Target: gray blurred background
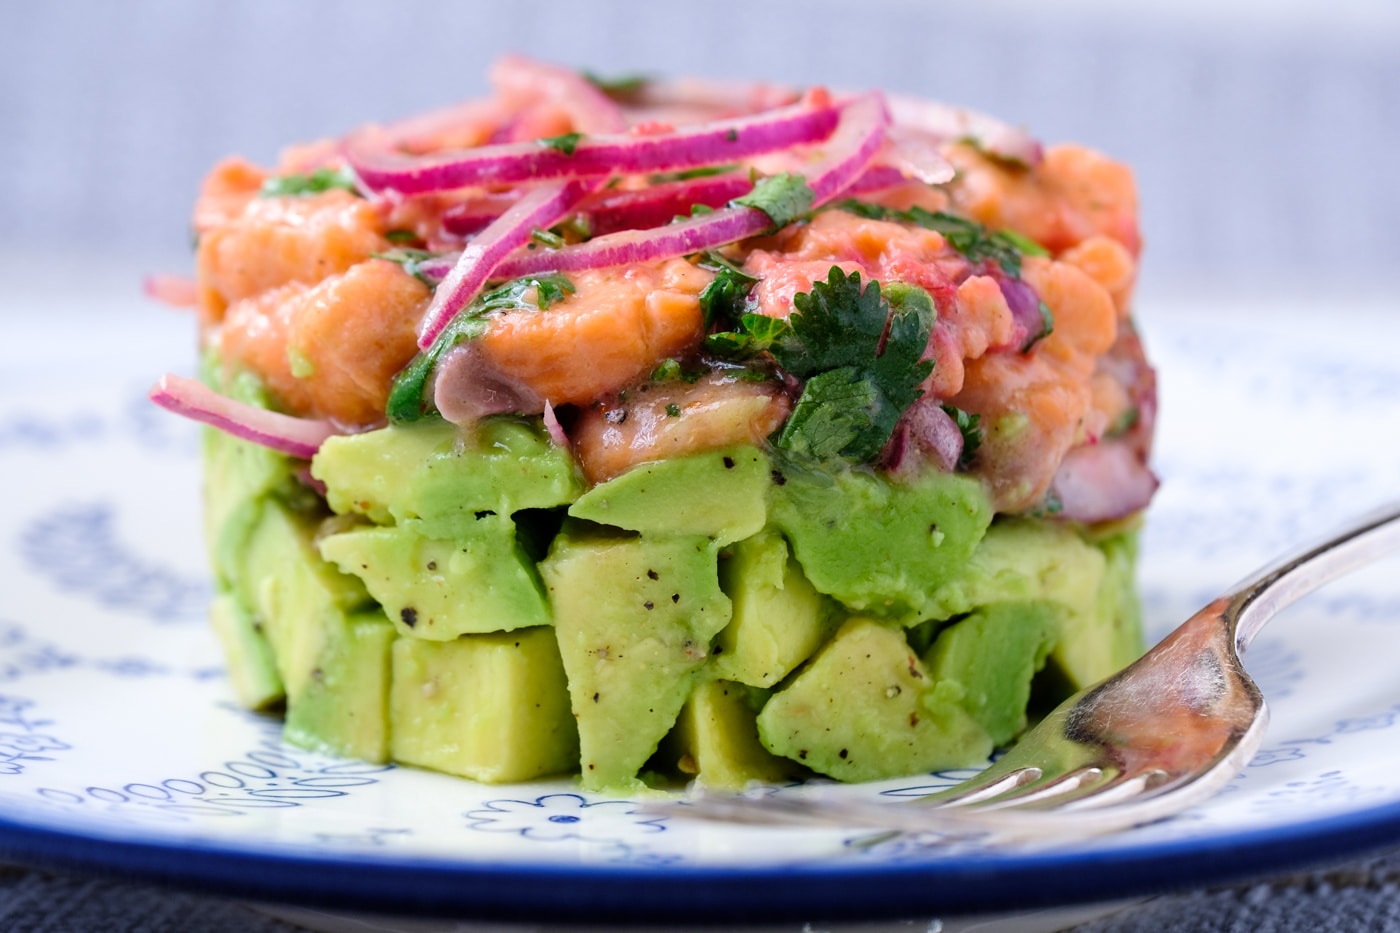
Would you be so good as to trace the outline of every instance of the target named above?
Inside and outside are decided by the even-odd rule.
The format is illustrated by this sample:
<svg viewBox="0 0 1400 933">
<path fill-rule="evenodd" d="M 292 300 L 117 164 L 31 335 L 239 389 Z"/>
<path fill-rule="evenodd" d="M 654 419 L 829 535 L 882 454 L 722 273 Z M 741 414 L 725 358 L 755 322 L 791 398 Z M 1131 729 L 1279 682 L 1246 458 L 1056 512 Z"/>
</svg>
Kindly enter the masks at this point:
<svg viewBox="0 0 1400 933">
<path fill-rule="evenodd" d="M 486 67 L 499 50 L 510 49 L 604 73 L 685 73 L 852 87 L 883 86 L 974 106 L 1028 126 L 1042 139 L 1082 141 L 1133 164 L 1138 174 L 1147 246 L 1143 294 L 1178 300 L 1221 296 L 1268 302 L 1274 298 L 1386 299 L 1400 278 L 1400 4 L 1393 0 L 1192 0 L 942 3 L 901 0 L 711 0 L 690 3 L 400 0 L 182 2 L 178 0 L 0 0 L 0 290 L 69 276 L 189 270 L 187 215 L 203 171 L 227 152 L 268 161 L 285 142 L 328 135 L 483 93 Z"/>
</svg>

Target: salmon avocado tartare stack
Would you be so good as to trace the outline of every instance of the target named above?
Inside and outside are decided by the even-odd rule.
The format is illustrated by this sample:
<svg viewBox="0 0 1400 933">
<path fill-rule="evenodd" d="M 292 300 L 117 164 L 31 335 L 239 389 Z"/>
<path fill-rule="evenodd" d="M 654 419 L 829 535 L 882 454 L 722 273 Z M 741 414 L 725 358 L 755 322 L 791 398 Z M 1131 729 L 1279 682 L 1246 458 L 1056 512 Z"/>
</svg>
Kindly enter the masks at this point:
<svg viewBox="0 0 1400 933">
<path fill-rule="evenodd" d="M 862 781 L 979 764 L 1025 729 L 1030 710 L 1114 672 L 1141 651 L 1133 572 L 1140 515 L 1158 485 L 1148 466 L 1156 387 L 1129 312 L 1140 244 L 1133 179 L 1123 166 L 1080 146 L 1042 146 L 1022 131 L 971 111 L 894 95 L 682 80 L 609 81 L 510 56 L 491 69 L 492 97 L 410 120 L 288 150 L 271 170 L 229 158 L 208 175 L 195 210 L 197 281 L 157 283 L 155 291 L 197 309 L 201 378 L 163 377 L 151 397 L 205 424 L 205 516 L 215 587 L 211 614 L 242 704 L 284 714 L 287 742 L 371 761 L 392 761 L 494 783 L 576 772 L 587 789 L 616 791 L 691 779 L 716 788 L 817 776 Z"/>
</svg>

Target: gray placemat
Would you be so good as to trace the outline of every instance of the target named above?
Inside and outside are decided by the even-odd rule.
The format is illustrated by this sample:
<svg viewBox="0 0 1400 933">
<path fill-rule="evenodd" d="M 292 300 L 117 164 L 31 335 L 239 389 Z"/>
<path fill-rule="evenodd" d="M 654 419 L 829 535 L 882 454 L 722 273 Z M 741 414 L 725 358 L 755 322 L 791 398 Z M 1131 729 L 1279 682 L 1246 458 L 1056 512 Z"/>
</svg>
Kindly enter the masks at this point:
<svg viewBox="0 0 1400 933">
<path fill-rule="evenodd" d="M 1275 878 L 1264 882 L 1166 895 L 1071 929 L 1072 933 L 1244 933 L 1279 933 L 1304 930 L 1322 933 L 1400 933 L 1400 850 L 1312 872 Z M 12 933 L 86 933 L 91 930 L 133 933 L 306 933 L 307 927 L 282 921 L 240 902 L 145 884 L 128 883 L 11 867 L 0 868 L 0 929 Z M 884 924 L 841 924 L 832 929 L 884 933 Z M 915 933 L 937 930 L 938 926 L 903 923 L 890 926 L 888 930 Z M 477 925 L 446 922 L 442 928 L 474 933 Z M 1010 929 L 990 923 L 976 928 L 979 933 Z M 487 924 L 493 932 L 509 929 L 509 925 Z"/>
</svg>

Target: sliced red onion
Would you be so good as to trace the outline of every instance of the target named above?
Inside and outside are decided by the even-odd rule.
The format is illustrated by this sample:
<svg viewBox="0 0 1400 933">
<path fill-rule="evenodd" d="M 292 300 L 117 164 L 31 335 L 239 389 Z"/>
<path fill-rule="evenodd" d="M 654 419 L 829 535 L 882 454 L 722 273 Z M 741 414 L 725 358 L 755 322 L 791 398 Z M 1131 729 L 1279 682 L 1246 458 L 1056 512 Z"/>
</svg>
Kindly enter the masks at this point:
<svg viewBox="0 0 1400 933">
<path fill-rule="evenodd" d="M 1027 350 L 1039 340 L 1048 334 L 1046 317 L 1042 314 L 1040 298 L 1031 285 L 1022 279 L 1012 277 L 995 271 L 993 275 L 1018 327 L 1024 331 L 1025 337 L 1016 343 L 1023 351 Z"/>
<path fill-rule="evenodd" d="M 944 157 L 939 146 L 928 137 L 909 133 L 896 126 L 891 128 L 889 144 L 879 160 L 881 164 L 893 167 L 906 177 L 931 185 L 940 185 L 952 180 L 956 173 L 954 166 Z"/>
<path fill-rule="evenodd" d="M 231 399 L 215 392 L 200 382 L 172 374 L 165 374 L 150 391 L 149 398 L 158 405 L 170 411 L 223 431 L 233 436 L 302 459 L 310 459 L 328 437 L 342 433 L 329 421 L 294 417 L 270 411 Z"/>
<path fill-rule="evenodd" d="M 1071 520 L 1093 523 L 1123 518 L 1146 507 L 1160 483 L 1136 450 L 1126 443 L 1110 441 L 1077 447 L 1068 453 L 1057 471 L 1051 484 L 1049 496 L 1058 501 L 1061 507 L 1060 516 Z"/>
<path fill-rule="evenodd" d="M 628 97 L 627 108 L 697 108 L 721 113 L 740 114 L 760 112 L 794 103 L 802 96 L 799 90 L 790 87 L 742 81 L 722 81 L 711 79 L 682 78 L 646 80 Z"/>
<path fill-rule="evenodd" d="M 771 219 L 760 210 L 746 207 L 733 207 L 666 226 L 640 231 L 623 231 L 595 238 L 586 242 L 553 250 L 538 250 L 514 254 L 496 267 L 495 276 L 508 279 L 547 272 L 566 272 L 638 262 L 652 262 L 712 249 L 762 233 L 773 225 Z M 431 276 L 436 266 L 425 263 L 419 267 L 420 273 Z"/>
<path fill-rule="evenodd" d="M 425 314 L 419 339 L 419 348 L 427 349 L 451 319 L 475 297 L 503 259 L 528 241 L 534 228 L 548 228 L 564 216 L 597 186 L 593 181 L 561 180 L 544 184 L 529 192 L 504 214 L 482 231 L 463 251 L 446 277 L 437 288 L 432 301 Z"/>
<path fill-rule="evenodd" d="M 624 132 L 627 124 L 618 105 L 577 72 L 557 66 L 539 62 L 517 55 L 505 55 L 496 61 L 491 70 L 491 82 L 503 96 L 524 96 L 558 102 L 568 111 L 577 132 L 591 134 L 614 134 Z"/>
<path fill-rule="evenodd" d="M 635 262 L 651 262 L 703 251 L 760 234 L 771 227 L 771 219 L 761 211 L 743 206 L 735 206 L 660 228 L 614 233 L 555 250 L 538 250 L 514 255 L 496 267 L 496 276 L 505 279 L 546 272 L 565 272 Z M 888 119 L 880 94 L 868 94 L 842 105 L 839 125 L 823 145 L 821 157 L 805 166 L 808 183 L 814 194 L 814 207 L 823 205 L 844 193 L 880 149 Z M 429 275 L 434 267 L 424 263 L 418 270 Z"/>
<path fill-rule="evenodd" d="M 544 404 L 543 417 L 543 423 L 550 438 L 558 446 L 567 450 L 570 446 L 570 440 L 557 418 L 555 411 L 551 403 L 547 399 Z"/>
<path fill-rule="evenodd" d="M 908 179 L 900 170 L 890 165 L 880 164 L 872 164 L 853 182 L 846 193 L 852 196 L 857 196 L 861 194 L 889 189 L 907 183 Z"/>
<path fill-rule="evenodd" d="M 711 208 L 718 208 L 752 190 L 753 183 L 746 171 L 658 184 L 643 189 L 626 191 L 606 191 L 594 196 L 580 209 L 588 221 L 589 227 L 595 236 L 621 231 L 661 226 L 671 221 L 678 215 L 689 215 L 693 205 L 699 204 Z"/>
<path fill-rule="evenodd" d="M 888 471 L 898 474 L 910 471 L 921 461 L 931 461 L 946 473 L 955 470 L 964 448 L 964 438 L 954 419 L 935 400 L 925 397 L 915 402 L 900 419 L 881 459 Z"/>
<path fill-rule="evenodd" d="M 483 357 L 478 342 L 468 341 L 449 351 L 437 365 L 433 378 L 433 404 L 446 420 L 455 424 L 470 424 L 487 415 L 510 413 L 526 414 L 543 411 L 544 400 L 528 387 L 502 374 Z"/>
<path fill-rule="evenodd" d="M 506 192 L 486 194 L 466 200 L 443 211 L 440 217 L 442 229 L 448 233 L 458 236 L 468 236 L 478 233 L 516 204 L 524 194 L 523 188 Z"/>
<path fill-rule="evenodd" d="M 198 287 L 196 281 L 187 277 L 174 275 L 152 274 L 143 279 L 143 291 L 148 297 L 175 308 L 186 309 L 195 307 L 198 302 Z"/>
<path fill-rule="evenodd" d="M 537 142 L 484 146 L 460 152 L 436 154 L 419 158 L 387 152 L 363 134 L 351 138 L 346 145 L 346 157 L 364 185 L 372 191 L 412 194 L 477 185 L 507 184 L 544 179 L 651 173 L 729 163 L 749 156 L 822 140 L 832 133 L 841 113 L 835 105 L 803 103 L 753 116 L 703 124 L 661 135 L 645 136 L 606 135 L 586 136 L 577 142 L 571 153 Z"/>
<path fill-rule="evenodd" d="M 970 139 L 986 152 L 1002 159 L 1033 167 L 1043 159 L 1043 150 L 1040 143 L 1023 130 L 988 115 L 972 110 L 900 95 L 890 95 L 889 104 L 896 124 L 926 133 L 941 143 Z"/>
</svg>

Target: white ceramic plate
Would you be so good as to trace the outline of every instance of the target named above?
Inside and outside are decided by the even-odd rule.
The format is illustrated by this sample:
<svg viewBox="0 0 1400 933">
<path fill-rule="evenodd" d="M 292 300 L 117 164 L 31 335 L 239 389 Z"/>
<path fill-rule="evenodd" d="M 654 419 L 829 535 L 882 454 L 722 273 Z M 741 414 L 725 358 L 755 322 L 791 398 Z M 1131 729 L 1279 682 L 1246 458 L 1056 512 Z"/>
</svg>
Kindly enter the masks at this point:
<svg viewBox="0 0 1400 933">
<path fill-rule="evenodd" d="M 143 391 L 161 370 L 189 370 L 189 323 L 148 311 L 110 307 L 101 314 L 33 307 L 10 314 L 0 360 L 0 636 L 0 857 L 184 883 L 240 896 L 391 912 L 438 912 L 473 918 L 716 921 L 929 915 L 1099 900 L 1269 871 L 1400 840 L 1400 679 L 1400 563 L 1347 579 L 1289 611 L 1260 636 L 1248 660 L 1275 712 L 1264 749 L 1243 775 L 1212 803 L 1165 823 L 1085 845 L 1036 851 L 941 849 L 916 836 L 870 844 L 862 834 L 695 825 L 640 813 L 635 802 L 579 793 L 568 780 L 490 787 L 428 773 L 330 759 L 279 744 L 277 723 L 238 710 L 221 675 L 219 653 L 203 622 L 207 586 L 198 523 L 196 430 L 146 404 Z M 1149 318 L 1148 337 L 1165 386 L 1157 467 L 1165 483 L 1151 514 L 1141 572 L 1151 631 L 1160 635 L 1250 568 L 1352 514 L 1400 494 L 1400 374 L 1392 354 L 1400 335 L 1396 320 L 1359 314 L 1323 332 L 1311 317 L 1277 312 L 1179 315 L 1163 309 Z M 847 789 L 850 794 L 913 795 L 963 775 L 944 774 Z"/>
</svg>

